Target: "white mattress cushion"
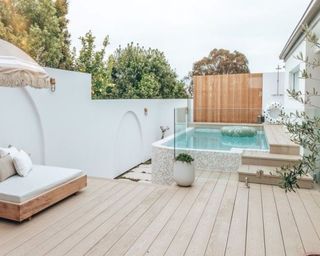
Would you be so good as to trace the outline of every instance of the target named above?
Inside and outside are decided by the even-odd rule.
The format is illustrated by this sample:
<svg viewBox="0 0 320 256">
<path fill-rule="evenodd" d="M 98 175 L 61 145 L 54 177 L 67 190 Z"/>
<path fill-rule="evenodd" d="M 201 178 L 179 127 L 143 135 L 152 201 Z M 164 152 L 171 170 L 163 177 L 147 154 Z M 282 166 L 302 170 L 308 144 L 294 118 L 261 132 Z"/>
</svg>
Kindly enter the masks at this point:
<svg viewBox="0 0 320 256">
<path fill-rule="evenodd" d="M 0 201 L 7 201 L 11 202 L 18 203 L 24 202 L 33 198 L 51 189 L 64 183 L 74 179 L 84 174 L 81 170 L 65 168 L 48 166 L 37 165 L 33 165 L 33 168 L 27 177 L 22 177 L 17 175 L 13 176 L 6 180 L 0 183 Z"/>
<path fill-rule="evenodd" d="M 14 154 L 13 158 L 13 162 L 16 172 L 21 176 L 27 176 L 32 169 L 33 166 L 32 161 L 30 157 L 25 151 L 21 150 L 18 153 Z"/>
</svg>

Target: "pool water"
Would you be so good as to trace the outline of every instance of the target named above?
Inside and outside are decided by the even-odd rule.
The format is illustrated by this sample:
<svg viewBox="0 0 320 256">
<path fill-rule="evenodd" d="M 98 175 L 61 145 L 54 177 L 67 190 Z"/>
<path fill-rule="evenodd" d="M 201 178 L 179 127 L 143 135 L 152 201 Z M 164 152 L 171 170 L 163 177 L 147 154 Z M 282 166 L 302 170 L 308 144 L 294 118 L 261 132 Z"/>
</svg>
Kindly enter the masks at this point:
<svg viewBox="0 0 320 256">
<path fill-rule="evenodd" d="M 229 151 L 233 148 L 246 149 L 251 149 L 268 150 L 268 144 L 264 133 L 262 130 L 258 130 L 257 134 L 253 136 L 249 137 L 234 137 L 223 135 L 222 134 L 219 128 L 195 128 L 179 134 L 174 141 L 174 139 L 167 141 L 164 145 L 166 146 L 179 148 L 194 149 L 218 150 Z"/>
</svg>

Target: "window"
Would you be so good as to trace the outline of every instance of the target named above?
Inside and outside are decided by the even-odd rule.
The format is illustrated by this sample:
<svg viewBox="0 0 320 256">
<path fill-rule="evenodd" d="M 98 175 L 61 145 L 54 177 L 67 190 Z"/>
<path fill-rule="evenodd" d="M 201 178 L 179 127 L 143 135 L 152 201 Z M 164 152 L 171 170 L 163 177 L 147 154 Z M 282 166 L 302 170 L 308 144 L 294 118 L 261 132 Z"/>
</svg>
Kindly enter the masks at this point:
<svg viewBox="0 0 320 256">
<path fill-rule="evenodd" d="M 299 74 L 299 70 L 296 70 L 292 72 L 291 75 L 292 76 L 291 81 L 291 90 L 299 91 L 299 79 L 300 81 Z"/>
</svg>

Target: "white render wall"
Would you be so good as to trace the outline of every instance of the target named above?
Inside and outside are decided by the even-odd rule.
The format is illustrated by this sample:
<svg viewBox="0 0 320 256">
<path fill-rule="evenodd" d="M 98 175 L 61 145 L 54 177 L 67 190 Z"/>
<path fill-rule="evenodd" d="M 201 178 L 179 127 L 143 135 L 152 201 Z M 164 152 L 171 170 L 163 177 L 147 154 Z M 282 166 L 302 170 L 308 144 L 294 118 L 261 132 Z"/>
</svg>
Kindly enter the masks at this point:
<svg viewBox="0 0 320 256">
<path fill-rule="evenodd" d="M 312 78 L 307 79 L 299 78 L 299 88 L 303 95 L 308 91 L 312 92 L 314 88 L 319 92 L 320 86 L 319 80 L 320 78 L 320 68 L 313 68 L 308 66 L 300 60 L 297 59 L 297 55 L 302 52 L 304 58 L 308 57 L 310 61 L 320 58 L 320 52 L 316 52 L 316 48 L 311 44 L 305 40 L 304 40 L 296 46 L 295 45 L 295 49 L 287 58 L 285 64 L 286 69 L 285 76 L 285 90 L 289 89 L 291 81 L 290 79 L 292 70 L 298 69 L 302 72 L 305 68 L 309 75 L 310 73 Z M 289 97 L 286 91 L 285 96 L 285 106 L 287 110 L 293 112 L 296 110 L 305 110 L 312 111 L 312 106 L 311 108 L 299 103 L 295 100 L 289 98 Z M 312 97 L 312 104 L 319 107 L 320 105 L 320 97 Z M 313 29 L 316 32 L 320 30 L 320 25 L 318 22 Z M 318 37 L 320 33 L 318 32 Z"/>
<path fill-rule="evenodd" d="M 283 72 L 279 72 L 279 93 L 281 96 L 277 95 L 277 72 L 271 72 L 269 73 L 263 73 L 263 92 L 262 105 L 262 109 L 265 110 L 270 103 L 274 102 L 278 102 L 282 104 L 284 104 L 284 95 L 285 73 Z"/>
<path fill-rule="evenodd" d="M 173 111 L 175 107 L 187 107 L 187 100 L 94 100 L 90 99 L 90 90 L 91 78 L 89 74 L 52 69 L 47 69 L 50 75 L 56 79 L 56 92 L 44 89 L 40 90 L 29 88 L 6 88 L 0 87 L 0 110 L 1 114 L 0 137 L 0 147 L 11 144 L 30 152 L 35 163 L 83 169 L 91 176 L 105 177 L 112 178 L 146 160 L 151 157 L 152 143 L 160 139 L 161 135 L 159 127 L 163 125 L 171 127 L 168 134 L 173 133 Z M 148 113 L 144 114 L 144 108 L 148 108 Z"/>
<path fill-rule="evenodd" d="M 296 57 L 301 51 L 304 55 L 306 55 L 307 47 L 306 40 L 302 41 L 300 45 L 298 45 L 290 56 L 288 56 L 285 62 L 285 91 L 284 102 L 285 110 L 289 112 L 293 112 L 296 110 L 303 111 L 304 109 L 304 105 L 289 97 L 286 89 L 290 89 L 290 74 L 293 70 L 298 69 L 302 70 L 305 69 L 305 64 L 296 58 Z M 305 92 L 306 84 L 306 80 L 300 78 L 299 83 L 299 87 L 300 91 L 304 94 Z"/>
<path fill-rule="evenodd" d="M 312 78 L 308 79 L 305 80 L 305 90 L 311 92 L 312 92 L 314 88 L 315 90 L 319 92 L 320 90 L 320 80 L 319 82 L 320 76 L 320 67 L 315 68 L 307 66 L 306 68 L 308 73 L 310 73 Z M 310 61 L 316 60 L 320 60 L 320 52 L 318 47 L 316 47 L 309 42 L 307 42 L 306 45 L 306 57 L 307 55 Z M 312 98 L 312 104 L 318 107 L 320 107 L 320 96 L 316 96 Z M 320 33 L 320 23 L 318 23 L 314 26 L 313 30 L 319 37 Z"/>
</svg>

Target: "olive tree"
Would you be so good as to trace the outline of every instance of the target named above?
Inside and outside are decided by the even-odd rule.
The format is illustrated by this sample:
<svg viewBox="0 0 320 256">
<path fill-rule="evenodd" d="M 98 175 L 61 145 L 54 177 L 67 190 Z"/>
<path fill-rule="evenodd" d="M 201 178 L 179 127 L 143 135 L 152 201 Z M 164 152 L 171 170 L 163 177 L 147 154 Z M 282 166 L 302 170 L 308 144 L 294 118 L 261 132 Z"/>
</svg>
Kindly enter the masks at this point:
<svg viewBox="0 0 320 256">
<path fill-rule="evenodd" d="M 289 90 L 287 91 L 290 97 L 306 106 L 304 111 L 286 112 L 282 112 L 283 123 L 288 130 L 291 136 L 291 140 L 303 147 L 304 153 L 301 160 L 295 166 L 282 166 L 278 172 L 282 177 L 282 187 L 287 191 L 293 191 L 297 188 L 299 188 L 298 182 L 298 178 L 304 175 L 309 174 L 317 176 L 319 172 L 320 137 L 320 118 L 317 113 L 319 108 L 314 102 L 315 97 L 319 96 L 317 88 L 313 88 L 311 91 L 307 91 L 303 95 L 301 91 Z M 305 64 L 306 68 L 301 71 L 301 79 L 306 79 L 318 80 L 320 79 L 312 76 L 312 71 L 320 67 L 320 59 L 318 58 L 310 59 L 307 55 L 306 57 L 301 52 L 296 58 Z M 320 48 L 319 40 L 318 36 L 305 26 L 304 30 L 306 39 L 309 45 L 314 48 Z"/>
</svg>

